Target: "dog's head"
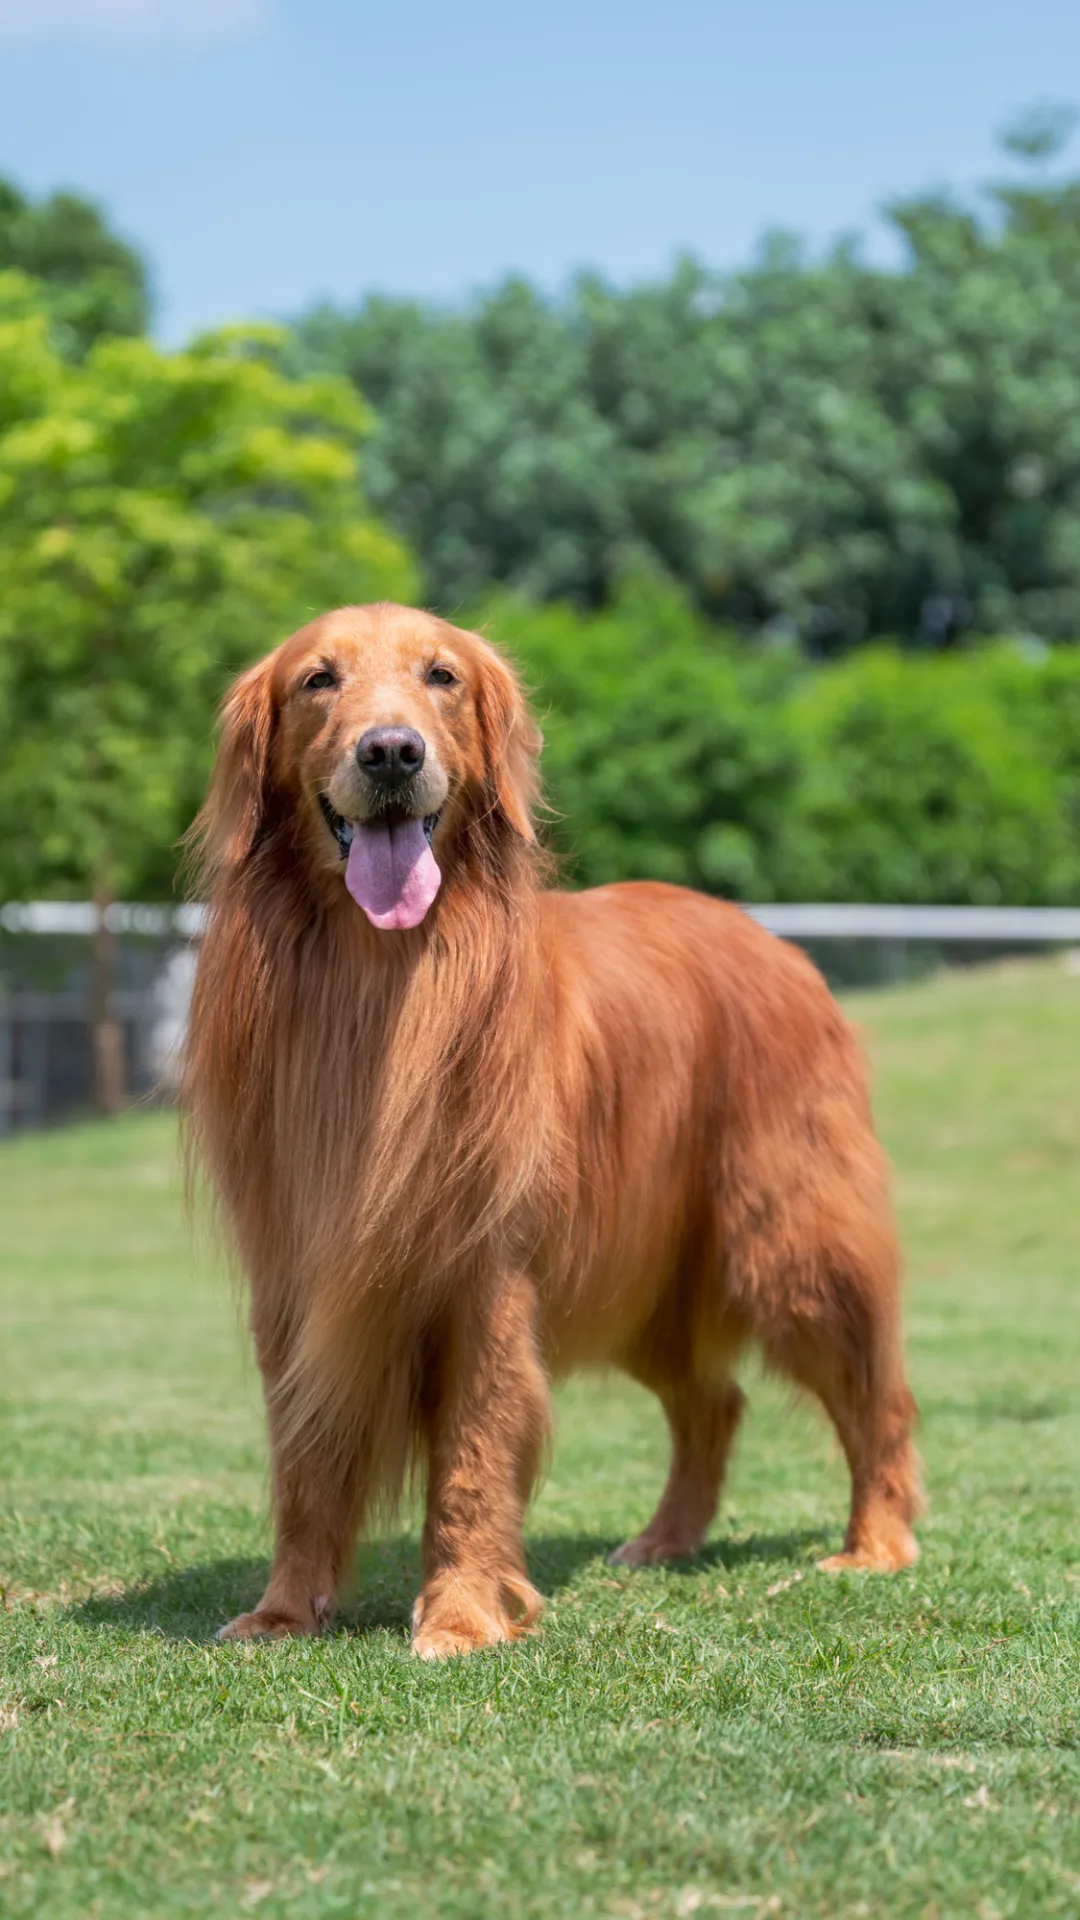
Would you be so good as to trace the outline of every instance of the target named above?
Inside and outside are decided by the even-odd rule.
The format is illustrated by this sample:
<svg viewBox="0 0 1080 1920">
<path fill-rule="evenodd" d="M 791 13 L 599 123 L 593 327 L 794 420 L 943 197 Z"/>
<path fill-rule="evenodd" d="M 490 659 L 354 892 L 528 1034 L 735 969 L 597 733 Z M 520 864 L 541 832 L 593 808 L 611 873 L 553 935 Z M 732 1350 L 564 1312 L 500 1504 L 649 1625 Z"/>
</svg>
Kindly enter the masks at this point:
<svg viewBox="0 0 1080 1920">
<path fill-rule="evenodd" d="M 497 861 L 508 842 L 533 843 L 532 807 L 540 741 L 510 667 L 485 641 L 425 613 L 390 605 L 343 608 L 314 620 L 236 681 L 224 702 L 220 751 L 198 831 L 214 870 L 243 863 L 270 834 L 284 830 L 326 880 L 343 886 L 377 929 L 398 930 L 418 926 L 435 900 L 445 868 L 457 859 Z"/>
</svg>

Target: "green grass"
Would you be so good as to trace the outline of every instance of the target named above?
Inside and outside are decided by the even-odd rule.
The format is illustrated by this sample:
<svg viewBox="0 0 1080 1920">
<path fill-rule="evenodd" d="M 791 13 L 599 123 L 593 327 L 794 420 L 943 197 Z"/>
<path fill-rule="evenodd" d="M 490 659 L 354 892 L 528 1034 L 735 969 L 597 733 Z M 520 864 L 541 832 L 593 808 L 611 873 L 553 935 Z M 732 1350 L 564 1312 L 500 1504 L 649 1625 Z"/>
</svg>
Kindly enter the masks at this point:
<svg viewBox="0 0 1080 1920">
<path fill-rule="evenodd" d="M 530 1565 L 551 1602 L 539 1639 L 434 1669 L 409 1658 L 406 1613 L 417 1575 L 414 1532 L 368 1545 L 343 1628 L 319 1643 L 217 1647 L 213 1628 L 259 1592 L 268 1550 L 264 1451 L 257 1397 L 235 1300 L 179 1219 L 172 1121 L 159 1115 L 20 1140 L 0 1150 L 0 1480 L 0 1580 L 0 1911 L 9 1916 L 437 1916 L 766 1914 L 838 1916 L 1080 1915 L 1080 980 L 1051 963 L 952 976 L 857 1003 L 876 1061 L 878 1116 L 894 1159 L 910 1269 L 908 1331 L 930 1498 L 920 1566 L 893 1580 L 816 1574 L 815 1557 L 840 1541 L 846 1479 L 824 1422 L 756 1377 L 727 1503 L 711 1544 L 689 1571 L 615 1572 L 602 1556 L 650 1513 L 666 1460 L 661 1422 L 648 1399 L 618 1382 L 578 1382 L 560 1396 L 554 1467 L 529 1522 Z"/>
</svg>

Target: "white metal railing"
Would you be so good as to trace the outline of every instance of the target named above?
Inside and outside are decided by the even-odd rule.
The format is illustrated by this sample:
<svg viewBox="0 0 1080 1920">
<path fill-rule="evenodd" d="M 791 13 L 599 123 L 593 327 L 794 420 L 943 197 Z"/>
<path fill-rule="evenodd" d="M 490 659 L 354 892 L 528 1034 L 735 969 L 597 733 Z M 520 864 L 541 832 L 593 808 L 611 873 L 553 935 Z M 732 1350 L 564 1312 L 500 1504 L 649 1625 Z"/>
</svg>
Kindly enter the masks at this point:
<svg viewBox="0 0 1080 1920">
<path fill-rule="evenodd" d="M 876 905 L 819 903 L 749 903 L 744 909 L 761 924 L 780 936 L 796 938 L 1040 944 L 1080 945 L 1080 907 L 1049 907 Z M 90 935 L 99 927 L 99 909 L 91 902 L 11 902 L 0 906 L 0 928 L 11 933 Z M 205 923 L 205 908 L 196 904 L 170 906 L 115 902 L 105 910 L 105 922 L 112 932 L 164 937 L 198 938 Z"/>
<path fill-rule="evenodd" d="M 771 931 L 784 937 L 828 939 L 867 939 L 908 941 L 1058 944 L 1080 944 L 1080 908 L 1043 908 L 1039 907 L 806 904 L 771 903 L 746 907 L 748 912 Z"/>
<path fill-rule="evenodd" d="M 0 905 L 0 929 L 12 933 L 24 932 L 47 935 L 89 936 L 99 930 L 102 917 L 98 907 L 93 902 L 10 902 Z M 106 928 L 115 933 L 133 933 L 162 937 L 174 932 L 185 938 L 199 937 L 205 921 L 205 909 L 196 903 L 171 906 L 116 902 L 106 908 L 103 915 Z"/>
</svg>

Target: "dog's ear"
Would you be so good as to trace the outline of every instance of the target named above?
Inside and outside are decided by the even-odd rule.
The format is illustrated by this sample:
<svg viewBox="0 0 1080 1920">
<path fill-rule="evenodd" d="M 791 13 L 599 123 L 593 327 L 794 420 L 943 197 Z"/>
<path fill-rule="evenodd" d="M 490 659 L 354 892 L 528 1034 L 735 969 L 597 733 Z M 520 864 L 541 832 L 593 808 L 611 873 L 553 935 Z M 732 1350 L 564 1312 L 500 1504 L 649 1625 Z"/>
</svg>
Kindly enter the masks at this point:
<svg viewBox="0 0 1080 1920">
<path fill-rule="evenodd" d="M 240 863 L 254 848 L 267 813 L 270 791 L 271 753 L 275 719 L 271 657 L 243 672 L 230 687 L 220 710 L 220 742 L 207 796 L 191 834 L 201 864 L 213 871 Z"/>
<path fill-rule="evenodd" d="M 533 814 L 539 791 L 538 761 L 543 738 L 531 716 L 516 674 L 502 656 L 483 641 L 478 641 L 480 672 L 478 707 L 484 749 L 486 782 L 495 809 L 521 839 L 534 844 L 536 837 Z"/>
</svg>

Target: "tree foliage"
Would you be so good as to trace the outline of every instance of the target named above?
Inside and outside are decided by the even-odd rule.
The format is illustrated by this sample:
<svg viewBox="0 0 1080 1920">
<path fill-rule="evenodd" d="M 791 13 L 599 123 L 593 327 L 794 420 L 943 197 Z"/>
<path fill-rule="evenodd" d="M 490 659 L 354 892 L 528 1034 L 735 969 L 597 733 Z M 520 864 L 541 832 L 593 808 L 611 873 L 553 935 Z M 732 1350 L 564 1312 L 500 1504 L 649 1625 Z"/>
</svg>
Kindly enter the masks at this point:
<svg viewBox="0 0 1080 1920">
<path fill-rule="evenodd" d="M 370 518 L 357 486 L 355 447 L 367 420 L 350 387 L 331 378 L 291 381 L 279 369 L 279 336 L 267 329 L 209 336 L 184 353 L 164 355 L 147 340 L 103 340 L 74 366 L 56 351 L 48 307 L 34 282 L 12 273 L 0 277 L 0 894 L 116 892 L 137 898 L 166 896 L 173 884 L 175 844 L 200 799 L 209 766 L 213 710 L 229 675 L 328 603 L 411 594 L 412 570 L 399 544 Z"/>
<path fill-rule="evenodd" d="M 793 694 L 788 717 L 796 735 L 800 775 L 772 879 L 779 896 L 832 900 L 990 905 L 1069 904 L 1080 887 L 1080 841 L 1071 809 L 1068 754 L 1047 752 L 1050 706 L 1062 678 L 1006 645 L 981 654 L 914 658 L 872 647 L 806 679 Z M 1080 692 L 1080 661 L 1070 656 L 1068 677 L 1074 702 Z"/>
<path fill-rule="evenodd" d="M 585 618 L 564 606 L 544 607 L 504 600 L 490 608 L 489 631 L 506 639 L 533 691 L 545 736 L 544 777 L 552 805 L 550 831 L 571 875 L 589 885 L 646 876 L 745 898 L 769 897 L 775 888 L 775 872 L 800 773 L 797 742 L 783 703 L 790 672 L 777 657 L 751 658 L 710 628 L 677 593 L 648 579 L 627 582 L 613 608 Z"/>
<path fill-rule="evenodd" d="M 346 372 L 374 408 L 379 423 L 366 459 L 372 499 L 421 556 L 427 596 L 448 613 L 474 603 L 494 583 L 535 598 L 608 605 L 625 575 L 650 571 L 680 584 L 712 619 L 801 641 L 811 652 L 832 653 L 883 633 L 932 644 L 951 641 L 959 631 L 1027 630 L 1071 640 L 1080 630 L 1080 180 L 1054 184 L 1035 174 L 994 187 L 973 207 L 944 196 L 899 200 L 886 214 L 904 258 L 895 271 L 868 264 L 851 243 L 813 261 L 792 240 L 773 236 L 747 272 L 720 276 L 685 260 L 665 282 L 620 292 L 587 274 L 557 303 L 515 279 L 460 312 L 374 298 L 350 313 L 323 306 L 300 322 L 295 350 L 302 364 Z M 1012 154 L 1034 168 L 1053 155 L 1069 128 L 1060 110 L 1027 115 L 1005 139 Z"/>
<path fill-rule="evenodd" d="M 61 191 L 34 205 L 11 182 L 0 178 L 0 272 L 18 270 L 40 281 L 54 322 L 57 341 L 69 357 L 83 355 L 94 339 L 107 334 L 126 336 L 144 332 L 150 315 L 146 270 L 139 255 L 110 230 L 97 207 L 79 196 Z"/>
<path fill-rule="evenodd" d="M 743 899 L 990 904 L 1066 904 L 1080 896 L 1080 653 L 999 642 L 960 653 L 910 655 L 895 647 L 866 647 L 835 663 L 807 663 L 792 655 L 755 652 L 709 628 L 680 595 L 651 581 L 628 584 L 615 607 L 592 614 L 499 601 L 491 608 L 490 631 L 510 644 L 538 698 L 552 834 L 570 880 L 592 885 L 635 876 L 666 879 Z"/>
</svg>

